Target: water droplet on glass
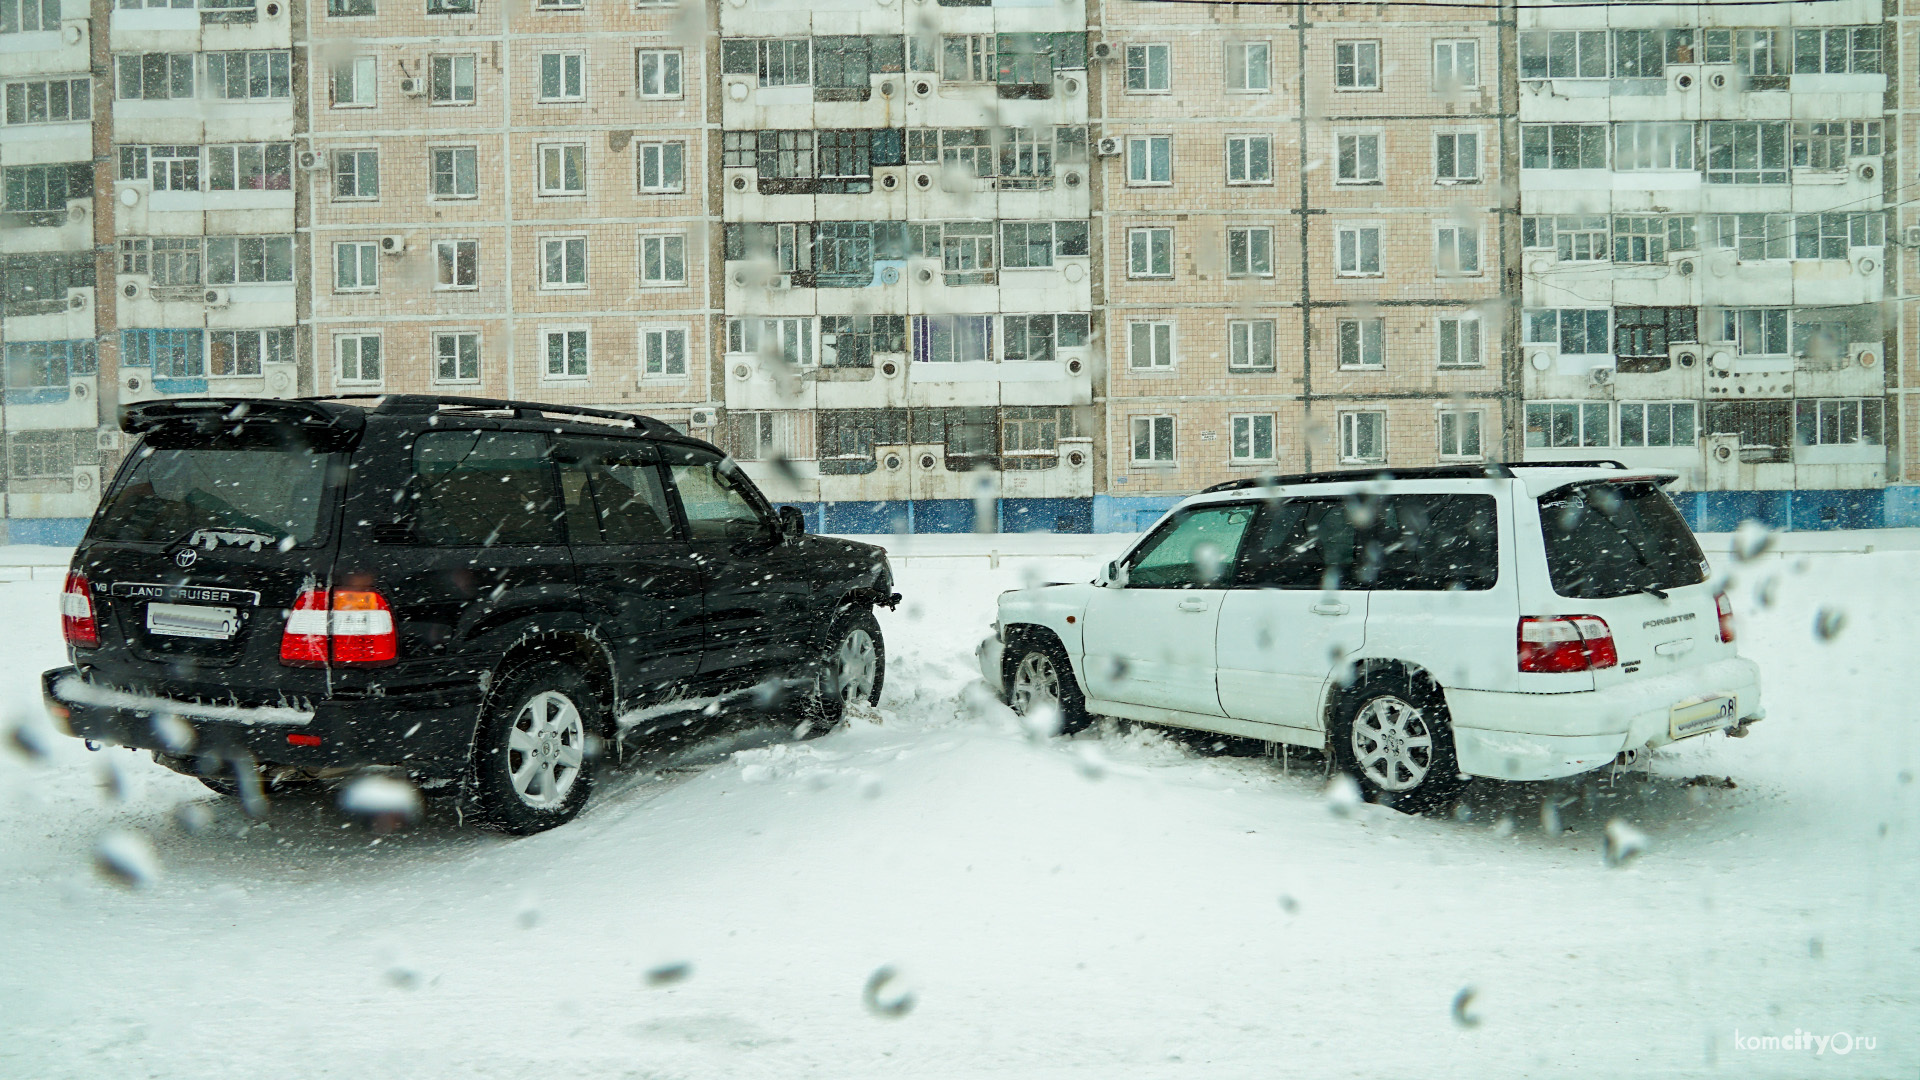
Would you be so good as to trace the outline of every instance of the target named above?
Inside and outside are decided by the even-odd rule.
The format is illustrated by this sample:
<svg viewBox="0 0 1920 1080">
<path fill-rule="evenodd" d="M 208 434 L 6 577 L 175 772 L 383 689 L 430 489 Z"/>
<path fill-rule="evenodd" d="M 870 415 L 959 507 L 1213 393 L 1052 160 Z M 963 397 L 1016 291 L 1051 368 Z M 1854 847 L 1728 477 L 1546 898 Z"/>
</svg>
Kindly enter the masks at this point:
<svg viewBox="0 0 1920 1080">
<path fill-rule="evenodd" d="M 897 984 L 902 983 L 899 973 L 891 966 L 882 966 L 874 971 L 863 988 L 862 999 L 869 1012 L 876 1016 L 895 1020 L 906 1015 L 914 1006 L 916 998 L 913 992 Z"/>
<path fill-rule="evenodd" d="M 1646 835 L 1623 819 L 1614 818 L 1606 824 L 1603 845 L 1603 860 L 1608 867 L 1621 867 L 1645 850 L 1649 842 Z"/>
<path fill-rule="evenodd" d="M 213 814 L 203 803 L 197 801 L 182 803 L 176 806 L 171 815 L 176 826 L 189 835 L 194 835 L 199 833 L 212 823 Z"/>
<path fill-rule="evenodd" d="M 1733 535 L 1731 551 L 1737 561 L 1749 561 L 1758 557 L 1770 549 L 1774 540 L 1774 532 L 1763 524 L 1753 519 L 1747 519 L 1740 524 Z"/>
<path fill-rule="evenodd" d="M 1817 641 L 1829 642 L 1839 635 L 1845 626 L 1846 618 L 1844 611 L 1836 607 L 1823 606 L 1816 611 L 1813 627 L 1813 633 Z"/>
<path fill-rule="evenodd" d="M 1481 1019 L 1477 1014 L 1469 1011 L 1477 994 L 1477 989 L 1470 985 L 1459 990 L 1451 1001 L 1451 1015 L 1454 1023 L 1459 1027 L 1470 1029 L 1479 1026 Z"/>
<path fill-rule="evenodd" d="M 670 986 L 681 982 L 689 978 L 693 969 L 689 961 L 677 961 L 658 965 L 649 969 L 645 974 L 646 985 L 655 988 Z"/>
<path fill-rule="evenodd" d="M 150 844 L 143 836 L 130 832 L 115 830 L 103 834 L 98 838 L 95 849 L 95 866 L 102 876 L 115 883 L 132 889 L 144 889 L 158 879 L 160 871 L 159 864 Z"/>
<path fill-rule="evenodd" d="M 1328 783 L 1323 794 L 1327 809 L 1337 816 L 1347 816 L 1353 813 L 1363 801 L 1360 787 L 1353 777 L 1343 773 L 1335 775 Z"/>
<path fill-rule="evenodd" d="M 413 784 L 393 777 L 375 774 L 359 777 L 341 791 L 337 804 L 344 812 L 365 819 L 377 833 L 389 833 L 418 819 L 421 811 L 421 797 Z"/>
</svg>

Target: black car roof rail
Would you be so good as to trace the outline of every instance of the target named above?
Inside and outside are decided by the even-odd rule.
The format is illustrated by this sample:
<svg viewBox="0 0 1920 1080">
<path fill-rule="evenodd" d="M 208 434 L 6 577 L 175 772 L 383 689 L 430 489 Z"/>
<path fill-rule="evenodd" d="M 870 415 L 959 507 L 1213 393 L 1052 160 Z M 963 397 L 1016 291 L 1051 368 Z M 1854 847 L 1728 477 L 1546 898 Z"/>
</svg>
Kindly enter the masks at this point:
<svg viewBox="0 0 1920 1080">
<path fill-rule="evenodd" d="M 1267 487 L 1307 484 L 1356 482 L 1387 479 L 1507 479 L 1513 475 L 1504 463 L 1492 462 L 1478 465 L 1451 465 L 1370 469 L 1239 478 L 1202 489 L 1202 494 Z"/>
<path fill-rule="evenodd" d="M 125 406 L 120 414 L 120 428 L 127 433 L 138 434 L 168 423 L 217 421 L 237 422 L 249 417 L 265 417 L 356 432 L 365 424 L 362 410 L 337 406 L 331 408 L 321 399 L 289 399 L 244 397 L 226 398 L 207 397 L 147 401 Z"/>
<path fill-rule="evenodd" d="M 650 434 L 680 436 L 680 432 L 661 420 L 640 414 L 578 406 L 505 399 L 485 398 L 453 395 L 356 393 L 329 395 L 317 398 L 297 399 L 305 401 L 374 401 L 373 413 L 380 415 L 430 415 L 444 408 L 490 411 L 510 411 L 520 418 L 534 419 L 543 414 L 580 416 L 617 421 Z"/>
</svg>

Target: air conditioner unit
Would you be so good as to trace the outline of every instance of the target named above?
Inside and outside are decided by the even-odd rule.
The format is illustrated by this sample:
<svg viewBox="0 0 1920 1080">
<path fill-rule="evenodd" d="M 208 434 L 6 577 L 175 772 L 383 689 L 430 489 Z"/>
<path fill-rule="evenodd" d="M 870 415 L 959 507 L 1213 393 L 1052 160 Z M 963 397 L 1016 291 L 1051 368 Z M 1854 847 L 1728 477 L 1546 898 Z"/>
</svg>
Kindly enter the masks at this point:
<svg viewBox="0 0 1920 1080">
<path fill-rule="evenodd" d="M 1093 45 L 1089 53 L 1091 60 L 1104 61 L 1113 59 L 1117 54 L 1118 50 L 1114 44 L 1106 42 L 1100 42 Z"/>
<path fill-rule="evenodd" d="M 768 289 L 775 291 L 783 291 L 792 289 L 792 279 L 790 275 L 783 274 L 770 277 L 767 284 Z"/>
<path fill-rule="evenodd" d="M 212 308 L 225 308 L 231 304 L 231 295 L 229 291 L 224 289 L 207 289 L 203 296 L 205 306 Z"/>
<path fill-rule="evenodd" d="M 395 255 L 403 253 L 406 249 L 406 239 L 404 235 L 398 234 L 388 234 L 380 237 L 379 243 L 380 249 L 384 254 Z"/>
<path fill-rule="evenodd" d="M 118 450 L 121 445 L 121 434 L 118 430 L 102 429 L 98 433 L 98 448 L 104 450 Z"/>
<path fill-rule="evenodd" d="M 300 167 L 307 170 L 318 170 L 326 168 L 328 163 L 326 155 L 322 152 L 311 150 L 301 151 L 298 159 Z"/>
<path fill-rule="evenodd" d="M 401 79 L 399 84 L 401 93 L 408 96 L 424 96 L 427 91 L 427 82 L 424 78 L 408 76 Z"/>
<path fill-rule="evenodd" d="M 1615 371 L 1612 367 L 1597 366 L 1590 369 L 1588 375 L 1590 384 L 1597 387 L 1602 387 L 1610 385 L 1614 381 Z"/>
<path fill-rule="evenodd" d="M 69 290 L 68 305 L 70 309 L 75 311 L 87 309 L 90 293 L 82 290 Z"/>
<path fill-rule="evenodd" d="M 1905 242 L 1905 246 L 1912 248 L 1920 248 L 1920 225 L 1909 225 L 1904 229 Z"/>
<path fill-rule="evenodd" d="M 1082 88 L 1081 79 L 1076 75 L 1070 73 L 1057 76 L 1056 85 L 1060 96 L 1067 97 L 1077 96 Z"/>
<path fill-rule="evenodd" d="M 718 420 L 717 410 L 713 408 L 695 408 L 690 411 L 689 418 L 691 426 L 705 428 L 710 428 L 716 425 Z"/>
<path fill-rule="evenodd" d="M 1123 151 L 1123 143 L 1119 137 L 1109 136 L 1100 138 L 1096 146 L 1096 153 L 1101 156 L 1117 156 Z"/>
</svg>

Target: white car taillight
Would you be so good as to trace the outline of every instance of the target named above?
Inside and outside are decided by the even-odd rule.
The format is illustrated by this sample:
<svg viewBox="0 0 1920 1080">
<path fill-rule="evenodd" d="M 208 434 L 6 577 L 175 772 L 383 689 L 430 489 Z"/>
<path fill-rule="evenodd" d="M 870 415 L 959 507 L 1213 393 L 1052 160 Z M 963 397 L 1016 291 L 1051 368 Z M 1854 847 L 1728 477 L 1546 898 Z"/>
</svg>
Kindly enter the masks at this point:
<svg viewBox="0 0 1920 1080">
<path fill-rule="evenodd" d="M 1617 651 L 1610 629 L 1601 617 L 1589 615 L 1521 617 L 1518 627 L 1518 669 L 1523 672 L 1554 673 L 1577 672 L 1612 667 L 1618 664 Z"/>
<path fill-rule="evenodd" d="M 1725 592 L 1716 594 L 1715 600 L 1718 616 L 1719 640 L 1723 643 L 1731 643 L 1735 641 L 1734 619 L 1732 606 Z"/>
<path fill-rule="evenodd" d="M 87 577 L 78 571 L 70 571 L 66 578 L 61 599 L 62 628 L 65 641 L 70 645 L 82 648 L 97 648 L 100 643 L 96 614 L 91 600 Z"/>
</svg>

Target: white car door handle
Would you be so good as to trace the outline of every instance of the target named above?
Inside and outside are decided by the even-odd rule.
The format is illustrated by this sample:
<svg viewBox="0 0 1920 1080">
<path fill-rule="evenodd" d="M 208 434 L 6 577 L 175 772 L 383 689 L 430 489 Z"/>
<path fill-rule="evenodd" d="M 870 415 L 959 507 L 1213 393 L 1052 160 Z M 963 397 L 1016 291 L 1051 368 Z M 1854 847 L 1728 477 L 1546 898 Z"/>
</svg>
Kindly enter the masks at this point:
<svg viewBox="0 0 1920 1080">
<path fill-rule="evenodd" d="M 1179 610 L 1193 612 L 1203 612 L 1209 609 L 1206 601 L 1201 599 L 1184 599 L 1177 604 Z"/>
<path fill-rule="evenodd" d="M 1314 613 L 1324 615 L 1343 615 L 1349 612 L 1349 605 L 1337 602 L 1320 602 L 1312 605 L 1309 610 Z"/>
</svg>

